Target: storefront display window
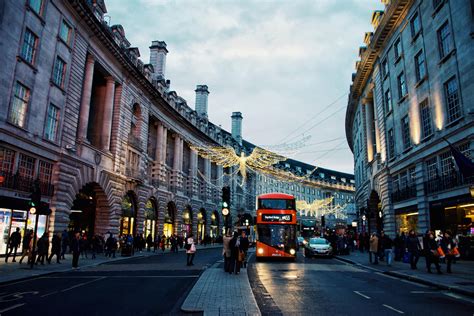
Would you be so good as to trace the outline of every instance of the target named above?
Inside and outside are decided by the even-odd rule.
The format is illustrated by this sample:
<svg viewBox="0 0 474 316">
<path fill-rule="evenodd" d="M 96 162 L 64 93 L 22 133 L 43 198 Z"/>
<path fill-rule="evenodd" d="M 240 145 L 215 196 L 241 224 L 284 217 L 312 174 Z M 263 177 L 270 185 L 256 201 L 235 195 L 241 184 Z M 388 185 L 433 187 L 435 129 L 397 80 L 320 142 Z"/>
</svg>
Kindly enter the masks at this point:
<svg viewBox="0 0 474 316">
<path fill-rule="evenodd" d="M 410 230 L 415 230 L 413 231 L 417 232 L 418 224 L 418 212 L 414 212 L 410 213 L 400 214 L 396 215 L 396 219 L 397 229 L 399 233 L 405 232 L 403 233 L 407 234 Z"/>
<path fill-rule="evenodd" d="M 5 209 L 0 209 L 0 230 L 2 234 L 2 239 L 0 243 L 0 253 L 2 254 L 6 253 L 7 249 L 7 245 L 10 233 L 11 212 L 11 210 Z"/>
</svg>

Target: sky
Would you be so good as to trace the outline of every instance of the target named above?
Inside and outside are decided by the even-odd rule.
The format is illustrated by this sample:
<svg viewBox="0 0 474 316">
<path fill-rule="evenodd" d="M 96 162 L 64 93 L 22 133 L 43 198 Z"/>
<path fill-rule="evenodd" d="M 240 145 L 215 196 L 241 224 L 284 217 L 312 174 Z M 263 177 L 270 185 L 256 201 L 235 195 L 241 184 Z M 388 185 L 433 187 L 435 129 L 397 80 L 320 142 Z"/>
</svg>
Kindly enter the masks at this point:
<svg viewBox="0 0 474 316">
<path fill-rule="evenodd" d="M 281 151 L 287 145 L 297 145 L 298 149 L 290 157 L 313 165 L 344 172 L 353 173 L 353 157 L 345 137 L 345 114 L 351 78 L 365 32 L 373 30 L 370 19 L 373 11 L 384 8 L 379 0 L 107 0 L 106 4 L 111 25 L 120 24 L 124 27 L 126 36 L 133 46 L 138 47 L 144 64 L 149 62 L 149 48 L 152 40 L 166 41 L 168 50 L 165 77 L 171 81 L 171 88 L 187 101 L 188 105 L 194 109 L 196 84 L 206 84 L 209 88 L 208 113 L 209 121 L 231 132 L 231 112 L 240 111 L 243 116 L 242 134 L 244 139 L 254 144 Z"/>
</svg>

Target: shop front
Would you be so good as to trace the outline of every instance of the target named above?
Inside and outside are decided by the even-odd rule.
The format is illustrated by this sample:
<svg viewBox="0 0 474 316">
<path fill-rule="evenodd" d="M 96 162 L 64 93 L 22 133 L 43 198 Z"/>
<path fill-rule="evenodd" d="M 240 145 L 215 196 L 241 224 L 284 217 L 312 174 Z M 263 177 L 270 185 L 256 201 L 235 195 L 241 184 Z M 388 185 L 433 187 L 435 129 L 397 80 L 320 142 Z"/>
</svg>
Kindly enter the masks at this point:
<svg viewBox="0 0 474 316">
<path fill-rule="evenodd" d="M 454 198 L 430 202 L 430 214 L 431 226 L 433 230 L 440 231 L 450 230 L 455 235 L 474 237 L 474 199 L 469 195 L 465 195 Z"/>
<path fill-rule="evenodd" d="M 170 237 L 174 232 L 174 227 L 176 212 L 176 207 L 174 203 L 170 201 L 167 205 L 167 211 L 165 215 L 163 229 L 163 233 L 166 237 Z"/>
<path fill-rule="evenodd" d="M 136 221 L 135 223 L 136 213 L 136 205 L 133 198 L 132 194 L 129 193 L 123 197 L 122 202 L 122 214 L 120 228 L 120 235 L 134 235 L 136 231 L 135 230 Z"/>
<path fill-rule="evenodd" d="M 200 242 L 205 239 L 204 238 L 206 233 L 206 214 L 204 209 L 201 209 L 197 215 L 197 222 L 198 220 L 197 227 L 197 234 L 198 242 Z"/>
<path fill-rule="evenodd" d="M 150 199 L 146 203 L 145 207 L 145 211 L 144 232 L 144 238 L 146 238 L 150 235 L 152 236 L 152 240 L 155 240 L 156 230 L 156 224 L 157 212 L 156 203 L 154 200 Z"/>
<path fill-rule="evenodd" d="M 191 209 L 187 208 L 183 211 L 182 220 L 182 227 L 181 229 L 183 237 L 186 238 L 192 233 L 192 214 Z"/>
<path fill-rule="evenodd" d="M 411 206 L 397 209 L 395 209 L 396 232 L 400 234 L 403 233 L 407 234 L 411 230 L 417 232 L 418 226 L 418 217 L 419 213 L 416 205 Z"/>
<path fill-rule="evenodd" d="M 214 211 L 211 216 L 210 232 L 210 236 L 211 238 L 215 238 L 218 236 L 219 228 L 219 220 L 218 213 L 215 211 Z"/>
</svg>

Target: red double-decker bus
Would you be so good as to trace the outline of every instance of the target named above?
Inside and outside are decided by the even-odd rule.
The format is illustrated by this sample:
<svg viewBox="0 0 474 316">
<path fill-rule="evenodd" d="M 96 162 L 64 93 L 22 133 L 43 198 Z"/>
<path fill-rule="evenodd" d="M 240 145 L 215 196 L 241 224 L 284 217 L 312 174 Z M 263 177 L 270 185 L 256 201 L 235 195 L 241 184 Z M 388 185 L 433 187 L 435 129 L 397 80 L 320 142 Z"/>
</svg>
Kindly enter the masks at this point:
<svg viewBox="0 0 474 316">
<path fill-rule="evenodd" d="M 257 259 L 266 257 L 269 258 L 274 258 L 276 257 L 294 259 L 296 258 L 297 242 L 296 234 L 297 224 L 295 198 L 291 195 L 280 193 L 270 193 L 261 195 L 257 197 L 257 219 L 256 223 L 257 229 L 256 255 Z"/>
</svg>

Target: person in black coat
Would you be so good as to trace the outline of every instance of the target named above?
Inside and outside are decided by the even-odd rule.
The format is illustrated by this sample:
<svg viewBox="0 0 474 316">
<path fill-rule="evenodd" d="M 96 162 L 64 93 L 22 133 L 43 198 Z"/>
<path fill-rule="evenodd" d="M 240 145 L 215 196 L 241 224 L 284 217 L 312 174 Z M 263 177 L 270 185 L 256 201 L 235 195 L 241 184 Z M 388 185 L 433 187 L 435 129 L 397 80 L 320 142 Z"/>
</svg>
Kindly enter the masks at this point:
<svg viewBox="0 0 474 316">
<path fill-rule="evenodd" d="M 427 232 L 423 239 L 423 246 L 426 262 L 427 273 L 432 273 L 431 270 L 431 265 L 434 264 L 438 273 L 438 274 L 442 274 L 439 263 L 438 245 L 434 237 L 434 233 L 431 231 L 427 231 Z"/>
<path fill-rule="evenodd" d="M 406 249 L 410 254 L 410 263 L 411 269 L 417 269 L 417 263 L 419 259 L 421 246 L 419 240 L 414 231 L 415 230 L 410 230 L 409 235 L 407 239 L 406 245 Z"/>
<path fill-rule="evenodd" d="M 60 263 L 61 251 L 61 234 L 59 233 L 55 235 L 53 235 L 52 242 L 52 246 L 51 253 L 48 259 L 47 260 L 50 265 L 51 262 L 51 260 L 55 254 L 56 256 L 58 265 Z"/>
<path fill-rule="evenodd" d="M 21 236 L 20 229 L 18 226 L 15 231 L 11 235 L 8 241 L 9 252 L 7 253 L 5 258 L 5 262 L 8 262 L 8 258 L 12 253 L 13 251 L 13 258 L 12 262 L 16 262 L 17 249 L 21 243 Z"/>
<path fill-rule="evenodd" d="M 456 246 L 456 244 L 453 239 L 451 231 L 447 230 L 444 234 L 444 235 L 440 243 L 440 245 L 444 252 L 446 257 L 447 269 L 447 273 L 452 273 L 451 267 L 454 257 L 453 251 Z"/>
<path fill-rule="evenodd" d="M 42 265 L 44 265 L 44 261 L 46 257 L 46 260 L 48 256 L 49 244 L 49 235 L 46 231 L 38 241 L 37 246 L 37 250 L 38 256 L 36 262 L 37 265 L 39 261 Z"/>
<path fill-rule="evenodd" d="M 240 241 L 240 251 L 242 251 L 244 255 L 243 254 L 243 259 L 241 263 L 242 267 L 246 268 L 246 264 L 247 262 L 246 257 L 247 259 L 247 253 L 249 246 L 249 241 L 246 235 L 246 231 L 244 229 L 241 234 Z"/>
<path fill-rule="evenodd" d="M 73 268 L 77 268 L 78 267 L 78 263 L 81 250 L 80 243 L 81 237 L 79 232 L 76 232 L 74 237 L 72 238 L 70 248 L 72 252 L 73 256 L 72 265 Z"/>
<path fill-rule="evenodd" d="M 229 244 L 229 247 L 231 252 L 229 273 L 232 274 L 232 273 L 239 274 L 240 272 L 240 263 L 238 259 L 239 259 L 240 247 L 240 239 L 238 235 L 238 232 L 234 232 L 233 238 L 231 240 Z"/>
</svg>

